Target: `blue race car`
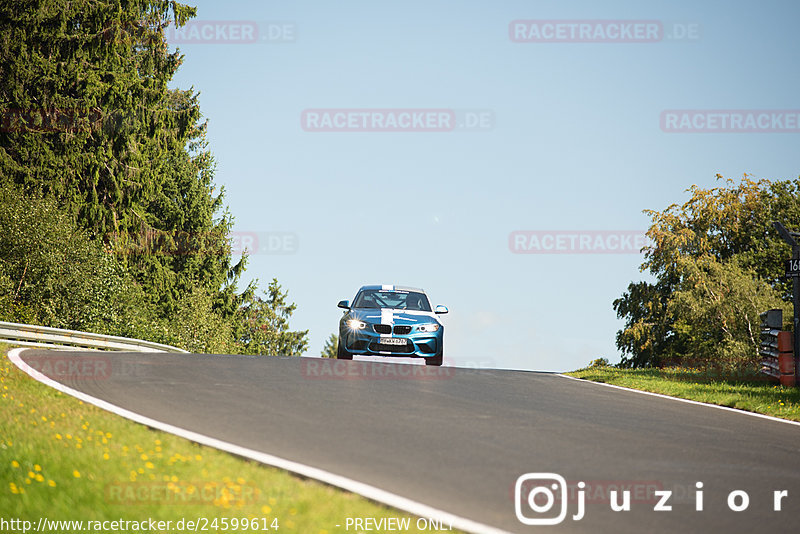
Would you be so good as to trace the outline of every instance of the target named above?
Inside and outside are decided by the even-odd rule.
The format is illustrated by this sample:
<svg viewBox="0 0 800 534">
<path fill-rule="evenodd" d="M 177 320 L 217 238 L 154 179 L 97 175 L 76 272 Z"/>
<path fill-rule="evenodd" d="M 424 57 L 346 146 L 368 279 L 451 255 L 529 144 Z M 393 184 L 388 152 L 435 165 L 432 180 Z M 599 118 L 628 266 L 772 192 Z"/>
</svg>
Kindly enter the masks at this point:
<svg viewBox="0 0 800 534">
<path fill-rule="evenodd" d="M 442 366 L 444 328 L 436 316 L 448 313 L 446 306 L 437 305 L 433 311 L 424 290 L 414 288 L 390 285 L 369 285 L 361 287 L 352 303 L 346 300 L 339 301 L 338 307 L 346 310 L 340 321 L 337 358 L 350 360 L 354 355 L 408 357 L 424 358 L 427 365 Z"/>
</svg>

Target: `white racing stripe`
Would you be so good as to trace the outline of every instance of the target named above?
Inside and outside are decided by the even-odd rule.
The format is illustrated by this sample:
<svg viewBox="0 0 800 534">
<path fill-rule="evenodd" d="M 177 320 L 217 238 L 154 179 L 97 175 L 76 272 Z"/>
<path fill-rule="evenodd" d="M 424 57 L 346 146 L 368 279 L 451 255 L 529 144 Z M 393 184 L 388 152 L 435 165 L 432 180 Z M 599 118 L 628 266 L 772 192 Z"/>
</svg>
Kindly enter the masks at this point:
<svg viewBox="0 0 800 534">
<path fill-rule="evenodd" d="M 392 309 L 382 308 L 381 311 L 381 324 L 385 324 L 392 325 L 394 324 L 394 314 Z M 380 338 L 392 337 L 391 331 L 389 334 L 380 334 Z"/>
<path fill-rule="evenodd" d="M 499 534 L 508 534 L 506 531 L 467 519 L 355 480 L 303 464 L 243 447 L 171 425 L 136 413 L 78 391 L 53 380 L 25 363 L 20 356 L 21 352 L 29 349 L 17 348 L 8 351 L 8 357 L 16 366 L 36 380 L 62 392 L 115 414 L 156 429 L 176 435 L 189 440 L 282 469 L 335 486 L 417 516 L 432 519 L 449 525 L 454 528 L 474 533 Z"/>
</svg>

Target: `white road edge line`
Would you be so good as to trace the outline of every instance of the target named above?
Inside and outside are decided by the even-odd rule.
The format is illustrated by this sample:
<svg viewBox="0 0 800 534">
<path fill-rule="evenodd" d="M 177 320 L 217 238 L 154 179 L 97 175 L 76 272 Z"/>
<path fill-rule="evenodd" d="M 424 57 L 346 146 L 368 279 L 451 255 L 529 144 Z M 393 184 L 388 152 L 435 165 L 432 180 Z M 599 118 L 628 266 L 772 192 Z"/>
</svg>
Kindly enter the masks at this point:
<svg viewBox="0 0 800 534">
<path fill-rule="evenodd" d="M 20 369 L 36 380 L 62 392 L 105 410 L 147 426 L 205 445 L 291 472 L 335 486 L 375 501 L 417 516 L 436 520 L 461 530 L 478 534 L 509 534 L 508 532 L 449 513 L 355 480 L 303 464 L 246 448 L 158 421 L 125 409 L 78 391 L 59 383 L 26 364 L 20 357 L 21 352 L 32 349 L 16 348 L 8 352 L 9 359 Z"/>
<path fill-rule="evenodd" d="M 789 420 L 767 415 L 739 409 L 682 398 L 646 391 L 601 382 L 597 382 L 586 379 L 578 378 L 563 374 L 555 373 L 558 376 L 572 380 L 599 385 L 657 397 L 686 403 L 714 408 L 749 416 L 755 417 L 777 422 L 800 426 L 800 422 Z"/>
</svg>

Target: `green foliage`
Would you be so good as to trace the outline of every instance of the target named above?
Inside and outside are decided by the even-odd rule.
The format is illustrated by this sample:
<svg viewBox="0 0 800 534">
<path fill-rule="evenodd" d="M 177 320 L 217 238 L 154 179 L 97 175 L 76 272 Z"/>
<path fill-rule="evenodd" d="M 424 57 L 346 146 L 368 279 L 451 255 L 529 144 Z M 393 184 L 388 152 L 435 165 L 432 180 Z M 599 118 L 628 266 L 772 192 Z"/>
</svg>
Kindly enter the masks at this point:
<svg viewBox="0 0 800 534">
<path fill-rule="evenodd" d="M 78 227 L 69 215 L 62 212 L 54 201 L 34 194 L 24 195 L 16 188 L 8 186 L 0 188 L 0 300 L 3 304 L 0 312 L 5 320 L 43 324 L 64 328 L 103 331 L 120 323 L 126 306 L 133 302 L 141 301 L 143 296 L 133 279 L 111 253 L 103 249 L 99 243 L 91 240 L 86 231 Z"/>
<path fill-rule="evenodd" d="M 171 344 L 179 346 L 190 352 L 201 353 L 237 353 L 232 337 L 232 324 L 214 311 L 212 296 L 199 287 L 195 286 L 178 301 L 173 318 L 169 323 L 169 332 L 172 337 Z"/>
<path fill-rule="evenodd" d="M 619 364 L 623 367 L 645 367 L 661 365 L 663 359 L 669 359 L 685 350 L 685 340 L 673 332 L 671 318 L 667 313 L 667 308 L 672 291 L 672 284 L 662 279 L 653 284 L 646 282 L 636 282 L 629 284 L 627 292 L 613 303 L 617 316 L 626 320 L 626 327 L 616 333 L 616 345 L 625 355 Z"/>
<path fill-rule="evenodd" d="M 196 10 L 169 0 L 144 0 L 120 3 L 114 0 L 54 0 L 46 3 L 0 1 L 0 187 L 11 203 L 3 212 L 1 223 L 3 253 L 0 268 L 0 302 L 4 319 L 118 334 L 174 344 L 197 352 L 246 350 L 252 353 L 301 353 L 307 346 L 304 332 L 288 332 L 285 322 L 295 307 L 281 308 L 283 297 L 271 284 L 268 300 L 255 299 L 255 283 L 238 292 L 237 283 L 246 265 L 245 256 L 234 262 L 229 241 L 232 218 L 223 205 L 223 190 L 214 186 L 214 161 L 206 142 L 206 123 L 201 114 L 197 92 L 167 87 L 184 58 L 167 47 L 163 29 L 168 25 L 182 26 Z"/>
<path fill-rule="evenodd" d="M 706 190 L 694 186 L 690 189 L 691 197 L 684 205 L 673 205 L 660 212 L 647 210 L 653 222 L 647 233 L 653 244 L 647 249 L 642 270 L 648 270 L 656 279 L 655 283 L 643 282 L 630 283 L 627 291 L 613 303 L 618 316 L 625 319 L 625 328 L 617 333 L 617 345 L 624 354 L 622 367 L 642 367 L 678 364 L 713 366 L 735 369 L 751 368 L 757 361 L 759 312 L 774 307 L 788 309 L 789 286 L 782 277 L 783 259 L 789 257 L 790 251 L 771 226 L 772 221 L 780 221 L 791 227 L 800 226 L 800 180 L 776 182 L 765 180 L 754 181 L 745 176 L 739 184 L 726 179 L 725 186 Z"/>
<path fill-rule="evenodd" d="M 240 313 L 243 319 L 237 339 L 243 354 L 259 354 L 289 356 L 299 356 L 307 349 L 308 343 L 307 336 L 309 331 L 289 331 L 288 321 L 296 308 L 296 304 L 287 304 L 288 291 L 283 293 L 277 280 L 273 279 L 268 289 L 264 294 L 266 298 L 254 296 L 241 307 Z"/>
<path fill-rule="evenodd" d="M 141 284 L 147 297 L 161 308 L 160 315 L 169 316 L 196 284 L 214 293 L 237 276 L 241 269 L 233 269 L 226 238 L 231 222 L 227 213 L 215 219 L 223 197 L 213 189 L 213 159 L 206 148 L 205 132 L 196 92 L 167 89 L 183 58 L 177 52 L 169 52 L 162 30 L 169 23 L 182 25 L 195 9 L 164 0 L 124 3 L 86 0 L 75 2 L 58 1 L 45 4 L 0 3 L 0 27 L 5 38 L 0 41 L 0 109 L 5 125 L 0 131 L 0 178 L 20 185 L 26 194 L 44 193 L 76 216 L 78 223 L 103 240 Z M 155 234 L 167 245 L 155 250 L 130 247 Z M 192 236 L 190 247 L 176 252 L 173 240 L 182 235 Z"/>
<path fill-rule="evenodd" d="M 608 367 L 609 365 L 609 361 L 607 358 L 601 357 L 591 361 L 589 366 L 590 368 L 599 367 Z"/>
<path fill-rule="evenodd" d="M 669 315 L 675 318 L 673 326 L 678 335 L 684 338 L 692 350 L 682 358 L 682 362 L 693 367 L 717 367 L 733 372 L 749 368 L 757 370 L 760 324 L 759 314 L 767 309 L 782 308 L 785 316 L 792 316 L 792 306 L 780 299 L 780 293 L 758 278 L 753 269 L 745 269 L 740 265 L 743 261 L 738 255 L 723 263 L 712 257 L 705 256 L 686 266 L 685 282 L 682 288 L 674 293 L 669 303 Z"/>
<path fill-rule="evenodd" d="M 329 336 L 325 343 L 321 352 L 321 357 L 326 358 L 337 358 L 338 346 L 338 335 L 334 333 Z"/>
</svg>

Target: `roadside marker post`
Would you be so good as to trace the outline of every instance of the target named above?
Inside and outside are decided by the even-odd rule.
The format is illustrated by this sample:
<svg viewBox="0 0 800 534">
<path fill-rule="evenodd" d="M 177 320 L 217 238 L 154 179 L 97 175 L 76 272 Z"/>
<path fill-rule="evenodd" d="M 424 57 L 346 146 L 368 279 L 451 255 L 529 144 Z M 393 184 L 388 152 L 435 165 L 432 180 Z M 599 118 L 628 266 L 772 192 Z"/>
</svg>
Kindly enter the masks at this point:
<svg viewBox="0 0 800 534">
<path fill-rule="evenodd" d="M 793 346 L 795 383 L 800 385 L 800 245 L 797 240 L 800 239 L 800 232 L 795 232 L 788 230 L 781 222 L 773 222 L 773 226 L 777 231 L 783 240 L 789 244 L 792 248 L 792 256 L 786 263 L 786 270 L 785 275 L 792 278 L 793 284 L 793 305 L 794 309 L 793 326 Z"/>
<path fill-rule="evenodd" d="M 781 385 L 791 387 L 796 385 L 795 374 L 795 364 L 793 352 L 793 338 L 791 332 L 781 330 L 783 323 L 783 311 L 779 309 L 771 309 L 760 314 L 761 321 L 760 328 L 760 334 L 761 340 L 759 353 L 761 357 L 761 372 L 779 381 Z"/>
</svg>

